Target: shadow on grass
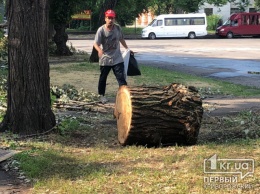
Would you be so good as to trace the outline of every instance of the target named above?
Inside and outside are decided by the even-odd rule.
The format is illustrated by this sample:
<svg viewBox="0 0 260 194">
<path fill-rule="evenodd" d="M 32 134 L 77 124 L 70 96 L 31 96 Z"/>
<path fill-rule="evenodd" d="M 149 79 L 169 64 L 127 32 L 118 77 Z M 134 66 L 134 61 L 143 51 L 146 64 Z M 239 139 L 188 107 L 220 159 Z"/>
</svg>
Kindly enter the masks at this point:
<svg viewBox="0 0 260 194">
<path fill-rule="evenodd" d="M 19 160 L 21 164 L 20 168 L 25 172 L 28 177 L 33 179 L 35 178 L 41 181 L 46 180 L 50 178 L 57 177 L 60 179 L 75 180 L 84 177 L 84 179 L 91 179 L 91 177 L 106 174 L 111 174 L 115 168 L 112 166 L 117 166 L 120 164 L 117 162 L 98 162 L 88 161 L 86 154 L 86 158 L 81 156 L 75 158 L 75 154 L 62 153 L 57 151 L 52 150 L 42 151 L 37 150 L 36 152 L 31 151 L 29 152 L 22 152 L 14 157 Z"/>
</svg>

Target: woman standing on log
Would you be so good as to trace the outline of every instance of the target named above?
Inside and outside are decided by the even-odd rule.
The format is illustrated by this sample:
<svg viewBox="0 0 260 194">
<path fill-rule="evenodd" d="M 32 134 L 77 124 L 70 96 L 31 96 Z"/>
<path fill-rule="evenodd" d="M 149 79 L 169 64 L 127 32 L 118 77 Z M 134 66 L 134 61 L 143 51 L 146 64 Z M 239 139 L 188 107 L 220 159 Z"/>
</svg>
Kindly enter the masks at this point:
<svg viewBox="0 0 260 194">
<path fill-rule="evenodd" d="M 120 27 L 115 24 L 115 19 L 116 15 L 113 10 L 107 10 L 105 13 L 105 24 L 99 27 L 95 36 L 94 45 L 95 49 L 98 51 L 100 70 L 100 74 L 98 86 L 98 92 L 100 96 L 100 102 L 105 103 L 108 101 L 105 96 L 106 85 L 107 77 L 111 69 L 112 69 L 115 76 L 118 82 L 119 86 L 127 85 L 124 73 L 124 64 L 122 56 L 120 49 L 120 42 L 124 47 L 125 49 L 129 49 L 124 39 L 122 31 Z M 102 44 L 102 49 L 101 47 Z"/>
</svg>

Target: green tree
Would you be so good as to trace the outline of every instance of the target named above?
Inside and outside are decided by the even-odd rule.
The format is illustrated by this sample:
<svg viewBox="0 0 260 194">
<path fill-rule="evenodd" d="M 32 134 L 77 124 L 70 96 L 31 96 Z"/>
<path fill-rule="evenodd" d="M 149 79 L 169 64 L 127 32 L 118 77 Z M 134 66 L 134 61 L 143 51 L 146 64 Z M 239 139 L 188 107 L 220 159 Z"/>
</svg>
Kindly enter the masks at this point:
<svg viewBox="0 0 260 194">
<path fill-rule="evenodd" d="M 164 14 L 177 13 L 183 13 L 188 12 L 186 13 L 196 12 L 199 8 L 199 7 L 203 0 L 196 0 L 192 1 L 188 0 L 151 0 L 149 4 L 154 11 L 156 15 Z"/>
<path fill-rule="evenodd" d="M 128 1 L 122 0 L 99 0 L 97 1 L 93 1 L 92 4 L 91 9 L 93 13 L 92 16 L 93 27 L 95 30 L 104 23 L 104 14 L 106 10 L 111 9 L 115 10 L 115 11 L 117 15 L 117 21 L 120 25 L 125 26 L 125 25 L 133 22 L 138 15 L 138 14 L 142 13 L 146 8 L 147 11 L 147 6 L 145 5 L 150 1 L 146 0 L 142 1 L 132 0 L 126 0 Z"/>
<path fill-rule="evenodd" d="M 114 8 L 117 14 L 117 19 L 118 23 L 122 26 L 124 26 L 128 24 L 132 24 L 136 17 L 138 17 L 140 13 L 142 13 L 148 11 L 147 3 L 149 2 L 148 0 L 144 1 L 134 0 L 130 0 L 126 1 L 122 0 L 118 0 L 117 4 Z"/>
<path fill-rule="evenodd" d="M 148 4 L 150 8 L 154 11 L 155 15 L 165 14 L 174 13 L 175 13 L 174 4 L 174 0 L 150 0 L 149 4 Z"/>
<path fill-rule="evenodd" d="M 201 3 L 202 4 L 207 3 L 212 4 L 216 6 L 221 6 L 225 5 L 229 2 L 233 2 L 236 0 L 202 0 Z"/>
<path fill-rule="evenodd" d="M 255 0 L 255 6 L 258 11 L 260 8 L 260 0 Z"/>
<path fill-rule="evenodd" d="M 85 9 L 84 5 L 89 5 L 93 2 L 91 0 L 87 1 L 81 0 L 49 0 L 50 6 L 50 21 L 51 23 L 54 27 L 55 32 L 56 32 L 53 38 L 54 42 L 55 42 L 57 47 L 56 54 L 62 56 L 67 56 L 72 55 L 71 51 L 69 49 L 66 44 L 68 37 L 66 30 L 67 26 L 71 20 L 72 15 L 76 13 Z"/>
<path fill-rule="evenodd" d="M 57 47 L 56 52 L 57 55 L 66 56 L 72 55 L 71 51 L 69 49 L 66 44 L 68 37 L 67 33 L 65 32 L 66 28 L 66 26 L 70 20 L 73 13 L 74 4 L 72 0 L 50 0 L 50 22 L 53 24 L 55 32 L 53 39 Z"/>
<path fill-rule="evenodd" d="M 117 21 L 120 25 L 124 26 L 124 25 L 132 23 L 139 14 L 148 10 L 148 3 L 150 6 L 150 0 L 139 1 L 137 0 L 92 0 L 85 2 L 85 5 L 83 6 L 92 11 L 92 26 L 94 30 L 95 30 L 104 23 L 104 14 L 106 10 L 111 9 L 115 10 L 115 11 L 117 15 Z"/>
<path fill-rule="evenodd" d="M 200 7 L 201 0 L 192 0 L 194 1 L 186 0 L 174 0 L 174 2 L 177 10 L 178 9 L 188 13 L 197 12 L 199 9 L 199 5 Z"/>
<path fill-rule="evenodd" d="M 7 18 L 9 22 L 8 29 L 8 79 L 7 83 L 8 87 L 7 92 L 7 110 L 0 129 L 2 131 L 10 130 L 14 133 L 23 134 L 35 134 L 44 132 L 55 126 L 55 117 L 51 109 L 50 90 L 49 65 L 48 62 L 48 25 L 49 17 L 48 12 L 49 10 L 47 0 L 11 0 L 7 2 Z"/>
<path fill-rule="evenodd" d="M 198 11 L 199 7 L 205 3 L 213 4 L 213 5 L 217 6 L 221 6 L 225 5 L 229 2 L 235 2 L 235 0 L 196 0 L 192 1 L 188 0 L 150 0 L 148 4 L 148 6 L 150 6 L 156 15 L 164 14 L 165 13 L 169 14 L 170 13 L 175 13 L 194 12 Z M 242 12 L 249 4 L 249 0 L 241 0 L 235 3 L 239 8 Z M 260 2 L 258 1 L 260 0 L 256 0 L 256 4 L 257 6 L 257 1 Z"/>
<path fill-rule="evenodd" d="M 240 1 L 235 3 L 236 7 L 237 6 L 240 11 L 244 12 L 246 7 L 248 7 L 250 5 L 250 1 L 248 0 L 240 0 Z"/>
</svg>

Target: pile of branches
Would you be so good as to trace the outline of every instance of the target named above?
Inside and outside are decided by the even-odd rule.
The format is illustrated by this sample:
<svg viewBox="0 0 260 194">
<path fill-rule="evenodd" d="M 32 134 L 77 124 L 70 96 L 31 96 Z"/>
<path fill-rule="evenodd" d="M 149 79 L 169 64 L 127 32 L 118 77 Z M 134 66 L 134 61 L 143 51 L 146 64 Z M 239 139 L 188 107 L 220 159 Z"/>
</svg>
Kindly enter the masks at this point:
<svg viewBox="0 0 260 194">
<path fill-rule="evenodd" d="M 92 92 L 88 92 L 83 89 L 78 90 L 73 86 L 69 84 L 65 84 L 61 87 L 55 86 L 51 86 L 52 103 L 54 108 L 63 108 L 71 110 L 81 110 L 90 109 L 90 106 L 93 105 L 98 104 L 99 100 L 99 95 L 96 94 Z"/>
</svg>

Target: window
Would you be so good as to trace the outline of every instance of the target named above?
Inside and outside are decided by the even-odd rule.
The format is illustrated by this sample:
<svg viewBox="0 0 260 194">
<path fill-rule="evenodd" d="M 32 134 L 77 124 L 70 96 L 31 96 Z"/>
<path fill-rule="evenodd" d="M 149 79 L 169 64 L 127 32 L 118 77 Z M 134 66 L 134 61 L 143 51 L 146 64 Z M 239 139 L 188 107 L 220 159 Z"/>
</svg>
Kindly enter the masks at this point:
<svg viewBox="0 0 260 194">
<path fill-rule="evenodd" d="M 213 8 L 205 8 L 204 11 L 207 16 L 212 15 L 213 15 Z"/>
<path fill-rule="evenodd" d="M 157 26 L 162 26 L 163 22 L 162 20 L 158 20 L 157 22 Z"/>
<path fill-rule="evenodd" d="M 163 21 L 162 20 L 158 20 L 152 23 L 152 25 L 153 27 L 158 26 L 162 26 Z"/>
<path fill-rule="evenodd" d="M 188 25 L 189 23 L 188 24 L 189 19 L 183 18 L 178 18 L 177 21 L 177 25 Z"/>
<path fill-rule="evenodd" d="M 233 21 L 232 21 L 231 25 L 234 26 L 238 26 L 238 22 L 239 21 L 235 20 Z"/>
<path fill-rule="evenodd" d="M 251 15 L 250 18 L 250 25 L 256 25 L 256 19 L 257 19 L 256 15 Z"/>
<path fill-rule="evenodd" d="M 194 25 L 204 25 L 205 23 L 205 18 L 201 17 L 202 18 L 193 18 L 194 22 Z"/>
<path fill-rule="evenodd" d="M 235 13 L 239 13 L 240 12 L 239 8 L 231 8 L 230 13 L 231 14 Z"/>
<path fill-rule="evenodd" d="M 249 16 L 247 15 L 242 15 L 242 25 L 249 25 Z"/>
<path fill-rule="evenodd" d="M 205 19 L 203 17 L 199 17 L 197 18 L 165 18 L 165 26 L 169 26 L 182 25 L 204 25 L 205 23 Z"/>
<path fill-rule="evenodd" d="M 256 9 L 254 8 L 249 8 L 249 12 L 251 13 L 255 13 L 256 11 Z"/>
<path fill-rule="evenodd" d="M 170 18 L 165 18 L 165 26 L 172 26 L 176 25 L 176 19 Z"/>
</svg>

